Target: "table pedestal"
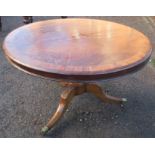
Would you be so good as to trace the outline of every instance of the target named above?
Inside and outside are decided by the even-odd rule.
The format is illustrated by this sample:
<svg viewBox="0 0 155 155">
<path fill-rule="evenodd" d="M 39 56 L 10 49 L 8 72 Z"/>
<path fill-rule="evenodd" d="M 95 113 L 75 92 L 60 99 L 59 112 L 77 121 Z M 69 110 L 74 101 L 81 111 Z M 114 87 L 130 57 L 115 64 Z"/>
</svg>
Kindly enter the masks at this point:
<svg viewBox="0 0 155 155">
<path fill-rule="evenodd" d="M 72 83 L 60 82 L 60 84 L 66 88 L 62 93 L 60 99 L 60 101 L 58 107 L 56 111 L 49 120 L 49 121 L 46 126 L 43 127 L 41 131 L 43 135 L 44 134 L 47 133 L 59 120 L 63 115 L 70 103 L 74 96 L 83 94 L 84 93 L 91 93 L 95 95 L 99 98 L 104 102 L 109 103 L 115 103 L 121 105 L 122 105 L 122 103 L 127 101 L 127 99 L 125 98 L 119 98 L 111 96 L 106 94 L 102 88 L 96 84 L 92 84 L 85 83 L 87 84 L 76 83 Z"/>
</svg>

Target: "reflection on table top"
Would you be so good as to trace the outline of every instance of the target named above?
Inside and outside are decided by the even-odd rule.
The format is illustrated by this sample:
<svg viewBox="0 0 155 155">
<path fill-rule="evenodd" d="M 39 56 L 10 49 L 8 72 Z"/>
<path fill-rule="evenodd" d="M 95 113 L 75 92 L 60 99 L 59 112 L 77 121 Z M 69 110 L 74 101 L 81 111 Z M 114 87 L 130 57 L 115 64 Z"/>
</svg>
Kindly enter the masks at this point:
<svg viewBox="0 0 155 155">
<path fill-rule="evenodd" d="M 117 77 L 137 70 L 141 68 L 148 61 L 151 54 L 151 45 L 149 39 L 145 35 L 130 27 L 123 25 L 107 21 L 102 20 L 86 19 L 59 19 L 55 20 L 51 20 L 38 22 L 21 27 L 15 30 L 8 35 L 4 41 L 3 48 L 8 59 L 16 66 L 30 73 L 43 76 L 52 78 L 89 81 L 90 80 L 105 79 L 113 77 Z"/>
</svg>

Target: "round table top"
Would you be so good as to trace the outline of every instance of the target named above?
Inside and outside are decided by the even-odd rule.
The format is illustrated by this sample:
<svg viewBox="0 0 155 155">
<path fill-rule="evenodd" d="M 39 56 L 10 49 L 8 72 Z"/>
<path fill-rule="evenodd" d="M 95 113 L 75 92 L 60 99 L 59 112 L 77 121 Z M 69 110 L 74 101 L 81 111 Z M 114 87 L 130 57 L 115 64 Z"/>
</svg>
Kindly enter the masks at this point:
<svg viewBox="0 0 155 155">
<path fill-rule="evenodd" d="M 13 65 L 26 72 L 34 74 L 52 78 L 61 79 L 89 81 L 93 80 L 106 79 L 126 74 L 137 70 L 144 66 L 149 59 L 151 54 L 151 45 L 149 39 L 145 35 L 138 31 L 130 27 L 109 21 L 90 19 L 69 18 L 65 19 L 50 20 L 38 22 L 24 26 L 18 28 L 13 31 L 6 37 L 4 42 L 3 47 L 5 54 L 8 59 Z"/>
</svg>

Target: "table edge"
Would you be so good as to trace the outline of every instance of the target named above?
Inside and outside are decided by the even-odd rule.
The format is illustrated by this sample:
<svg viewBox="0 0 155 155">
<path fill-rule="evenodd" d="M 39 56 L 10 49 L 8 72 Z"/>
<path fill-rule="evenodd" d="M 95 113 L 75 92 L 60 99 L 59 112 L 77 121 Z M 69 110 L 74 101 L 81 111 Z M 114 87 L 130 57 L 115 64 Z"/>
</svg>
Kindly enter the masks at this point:
<svg viewBox="0 0 155 155">
<path fill-rule="evenodd" d="M 39 76 L 43 77 L 50 78 L 57 80 L 61 80 L 78 81 L 92 81 L 105 80 L 115 78 L 126 75 L 132 73 L 133 73 L 139 70 L 145 66 L 148 62 L 151 56 L 151 54 L 146 59 L 146 60 L 138 64 L 133 67 L 128 68 L 124 70 L 116 71 L 118 72 L 113 72 L 106 74 L 102 74 L 86 75 L 75 75 L 69 74 L 71 75 L 65 74 L 51 73 L 34 69 L 27 67 L 18 63 L 11 59 L 7 56 L 5 55 L 8 61 L 16 68 L 23 71 L 23 72 L 27 73 L 31 75 Z"/>
</svg>

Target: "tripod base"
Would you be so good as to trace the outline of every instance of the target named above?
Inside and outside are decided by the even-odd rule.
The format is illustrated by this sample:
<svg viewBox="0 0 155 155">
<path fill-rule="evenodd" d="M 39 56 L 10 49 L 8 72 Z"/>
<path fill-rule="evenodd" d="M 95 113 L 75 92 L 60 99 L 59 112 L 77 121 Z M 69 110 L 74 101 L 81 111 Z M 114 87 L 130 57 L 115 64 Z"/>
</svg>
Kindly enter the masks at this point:
<svg viewBox="0 0 155 155">
<path fill-rule="evenodd" d="M 41 131 L 43 133 L 41 134 L 46 134 L 60 119 L 63 115 L 66 110 L 71 102 L 71 101 L 74 97 L 75 96 L 80 95 L 84 93 L 91 93 L 93 94 L 104 102 L 109 103 L 113 103 L 121 105 L 122 103 L 127 101 L 127 99 L 125 98 L 119 98 L 108 95 L 103 91 L 101 87 L 96 84 L 89 84 L 73 83 L 69 83 L 61 82 L 61 85 L 65 87 L 66 88 L 62 93 L 60 99 L 60 101 L 58 107 L 56 111 L 52 116 L 46 126 L 43 127 Z"/>
</svg>

